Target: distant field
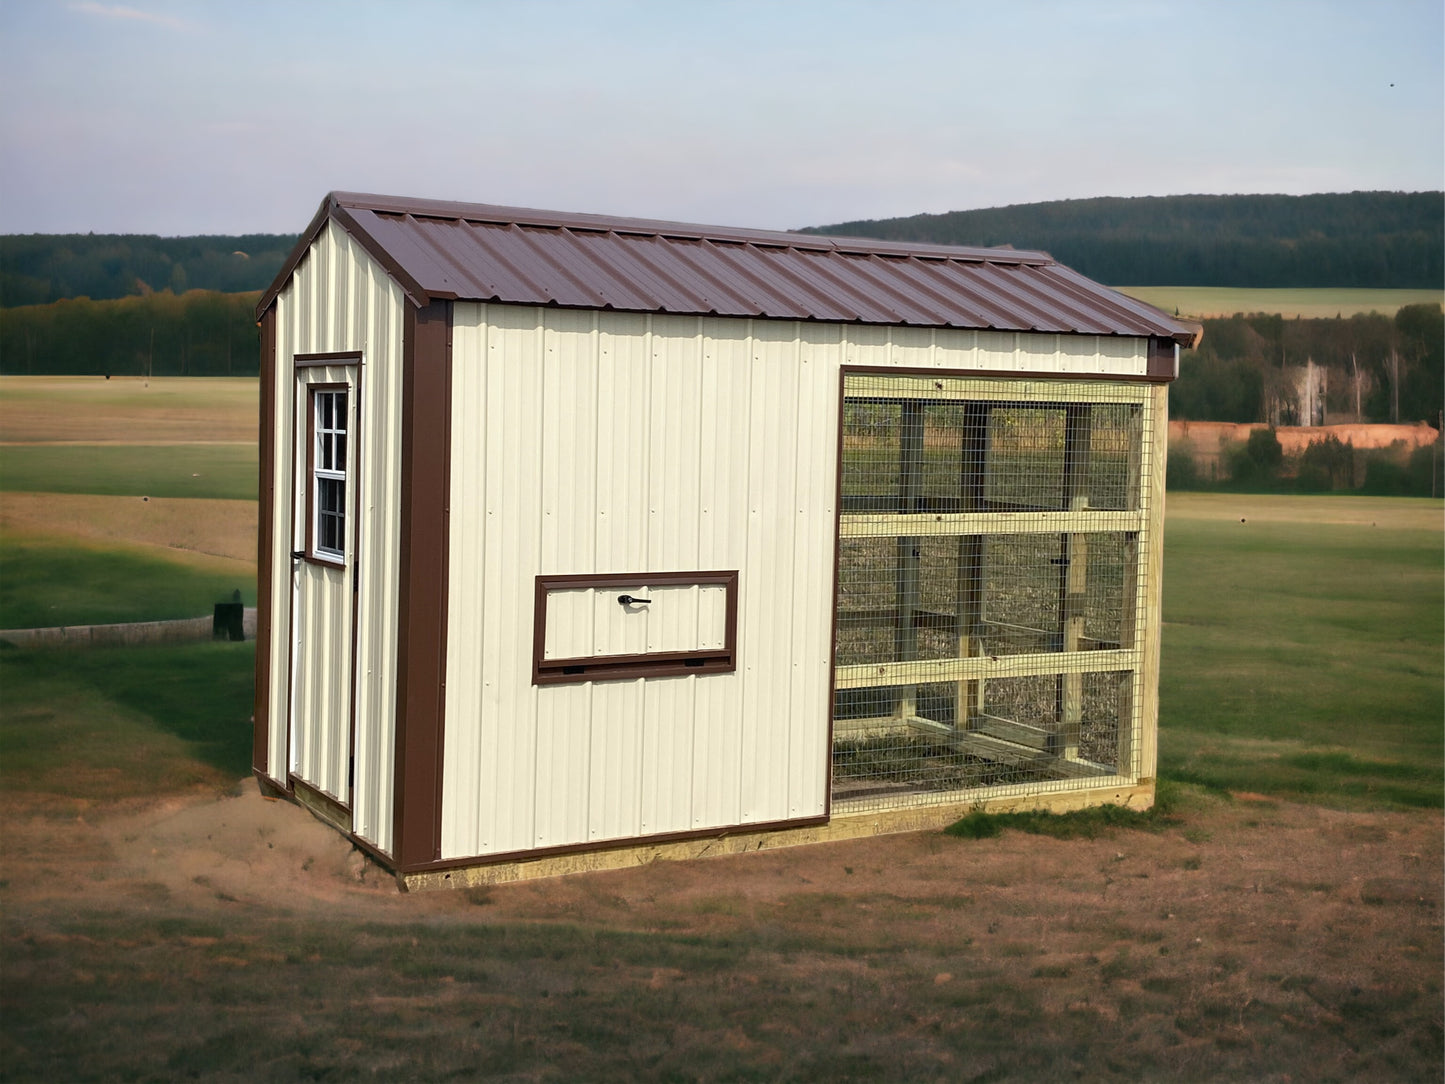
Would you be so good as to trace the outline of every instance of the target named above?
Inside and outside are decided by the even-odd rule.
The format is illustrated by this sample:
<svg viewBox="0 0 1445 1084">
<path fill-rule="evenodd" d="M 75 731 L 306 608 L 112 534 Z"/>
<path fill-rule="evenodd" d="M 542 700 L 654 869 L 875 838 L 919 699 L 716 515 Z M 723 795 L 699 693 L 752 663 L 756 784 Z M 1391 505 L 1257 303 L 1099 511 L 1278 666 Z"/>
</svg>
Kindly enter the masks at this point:
<svg viewBox="0 0 1445 1084">
<path fill-rule="evenodd" d="M 244 564 L 254 572 L 257 550 L 257 502 L 240 500 L 178 499 L 21 492 L 9 491 L 0 498 L 0 530 L 16 535 L 37 534 L 65 539 L 84 546 L 120 544 L 141 547 L 160 557 L 190 562 L 205 568 L 217 557 Z"/>
<path fill-rule="evenodd" d="M 1233 790 L 1263 792 L 1332 805 L 1440 807 L 1445 779 L 1441 727 L 1445 595 L 1440 574 L 1445 557 L 1441 502 L 1427 499 L 1186 494 L 1170 493 L 1166 523 L 1160 711 L 1161 776 Z"/>
<path fill-rule="evenodd" d="M 1402 305 L 1445 302 L 1445 290 L 1367 289 L 1254 289 L 1225 287 L 1161 286 L 1117 286 L 1117 290 L 1169 312 L 1193 318 L 1225 317 L 1240 313 L 1277 313 L 1288 317 L 1327 318 L 1373 312 L 1392 316 Z"/>
<path fill-rule="evenodd" d="M 255 378 L 158 378 L 118 377 L 108 380 L 95 376 L 55 377 L 0 376 L 0 442 L 147 443 L 256 442 L 260 382 Z"/>
<path fill-rule="evenodd" d="M 22 444 L 0 445 L 0 490 L 14 491 L 189 498 L 255 499 L 257 495 L 258 457 L 255 443 L 241 444 L 146 445 L 142 444 L 83 445 L 63 444 Z"/>
</svg>

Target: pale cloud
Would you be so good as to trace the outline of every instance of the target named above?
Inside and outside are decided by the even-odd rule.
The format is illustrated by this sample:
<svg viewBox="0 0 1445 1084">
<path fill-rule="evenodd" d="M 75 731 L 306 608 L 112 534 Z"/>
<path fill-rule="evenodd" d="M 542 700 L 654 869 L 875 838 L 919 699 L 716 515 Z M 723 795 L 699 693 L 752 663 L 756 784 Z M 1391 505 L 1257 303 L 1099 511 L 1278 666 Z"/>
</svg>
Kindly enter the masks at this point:
<svg viewBox="0 0 1445 1084">
<path fill-rule="evenodd" d="M 187 25 L 184 21 L 176 18 L 144 11 L 122 5 L 110 5 L 99 3 L 94 0 L 82 0 L 69 6 L 74 10 L 88 15 L 145 22 L 175 30 L 187 29 Z"/>
</svg>

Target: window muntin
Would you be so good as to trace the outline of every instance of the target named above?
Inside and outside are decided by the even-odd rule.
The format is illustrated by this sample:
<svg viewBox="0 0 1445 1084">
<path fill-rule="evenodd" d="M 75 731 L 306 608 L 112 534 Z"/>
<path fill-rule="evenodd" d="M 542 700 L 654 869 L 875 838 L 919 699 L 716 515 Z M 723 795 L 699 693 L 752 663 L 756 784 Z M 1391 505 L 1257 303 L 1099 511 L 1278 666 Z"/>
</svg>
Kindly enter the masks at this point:
<svg viewBox="0 0 1445 1084">
<path fill-rule="evenodd" d="M 311 553 L 319 559 L 341 563 L 345 557 L 348 474 L 348 390 L 344 388 L 314 388 L 311 393 L 312 406 L 311 410 L 312 432 Z"/>
</svg>

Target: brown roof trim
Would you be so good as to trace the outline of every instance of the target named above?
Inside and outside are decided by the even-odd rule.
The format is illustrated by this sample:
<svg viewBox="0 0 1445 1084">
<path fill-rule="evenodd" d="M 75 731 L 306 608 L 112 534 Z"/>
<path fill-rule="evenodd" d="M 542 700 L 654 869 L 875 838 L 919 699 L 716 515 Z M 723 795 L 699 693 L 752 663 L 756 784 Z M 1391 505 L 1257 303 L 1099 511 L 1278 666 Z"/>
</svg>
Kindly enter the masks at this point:
<svg viewBox="0 0 1445 1084">
<path fill-rule="evenodd" d="M 437 298 L 431 294 L 405 270 L 388 248 L 384 247 L 373 237 L 347 208 L 336 202 L 332 195 L 332 217 L 357 240 L 368 253 L 385 268 L 403 290 L 412 304 L 420 307 Z"/>
<path fill-rule="evenodd" d="M 259 423 L 259 458 L 257 556 L 257 626 L 255 648 L 255 680 L 253 706 L 253 769 L 265 775 L 269 762 L 269 718 L 273 624 L 272 602 L 273 574 L 272 552 L 275 515 L 275 496 L 274 492 L 276 435 L 274 425 L 276 389 L 276 316 L 274 309 L 267 309 L 260 319 L 261 338 Z"/>
<path fill-rule="evenodd" d="M 402 403 L 401 501 L 394 792 L 393 852 L 397 868 L 434 862 L 440 857 L 448 602 L 448 521 L 451 395 L 451 305 L 445 301 L 405 310 Z"/>
<path fill-rule="evenodd" d="M 280 271 L 258 301 L 255 313 L 258 322 L 272 305 L 306 254 L 328 218 L 333 198 L 329 195 L 322 200 L 321 205 L 289 254 Z"/>
<path fill-rule="evenodd" d="M 311 226 L 258 306 L 258 314 L 270 307 L 329 218 L 336 220 L 388 273 L 416 307 L 440 300 L 466 300 L 587 310 L 769 318 L 833 324 L 982 329 L 1139 337 L 1165 336 L 1186 347 L 1198 344 L 1201 328 L 1079 275 L 1043 252 L 879 241 L 354 193 L 329 193 Z"/>
<path fill-rule="evenodd" d="M 1046 264 L 1054 262 L 1046 253 L 1024 250 L 911 243 L 731 227 L 584 213 L 569 213 L 521 207 L 420 199 L 338 191 L 328 196 L 338 207 L 364 209 L 380 214 L 585 231 L 739 243 L 828 252 L 910 256 L 1016 264 Z"/>
</svg>

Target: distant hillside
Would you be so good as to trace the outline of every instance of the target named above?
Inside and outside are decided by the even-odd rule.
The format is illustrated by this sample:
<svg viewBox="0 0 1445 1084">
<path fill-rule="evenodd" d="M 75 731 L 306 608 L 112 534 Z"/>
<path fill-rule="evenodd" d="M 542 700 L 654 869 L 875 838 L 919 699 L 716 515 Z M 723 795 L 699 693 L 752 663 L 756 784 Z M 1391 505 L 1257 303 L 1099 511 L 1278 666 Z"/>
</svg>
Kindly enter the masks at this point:
<svg viewBox="0 0 1445 1084">
<path fill-rule="evenodd" d="M 191 289 L 228 293 L 258 291 L 270 284 L 298 238 L 294 235 L 197 236 L 168 238 L 146 235 L 29 235 L 0 235 L 0 307 L 42 304 L 66 298 L 114 299 L 168 289 L 179 295 Z"/>
<path fill-rule="evenodd" d="M 1091 278 L 1110 284 L 1274 287 L 1440 288 L 1445 278 L 1445 193 L 1358 192 L 1314 195 L 1206 195 L 1068 200 L 892 219 L 845 222 L 801 231 L 908 241 L 1040 249 Z"/>
</svg>

